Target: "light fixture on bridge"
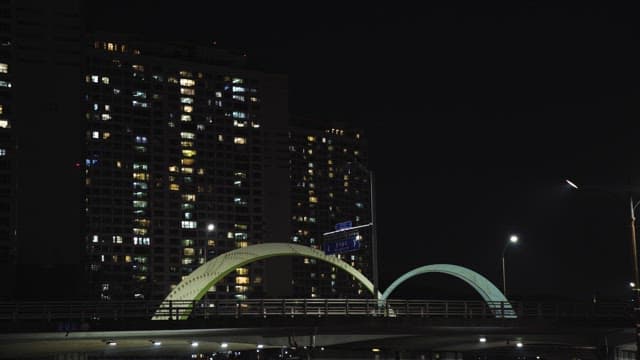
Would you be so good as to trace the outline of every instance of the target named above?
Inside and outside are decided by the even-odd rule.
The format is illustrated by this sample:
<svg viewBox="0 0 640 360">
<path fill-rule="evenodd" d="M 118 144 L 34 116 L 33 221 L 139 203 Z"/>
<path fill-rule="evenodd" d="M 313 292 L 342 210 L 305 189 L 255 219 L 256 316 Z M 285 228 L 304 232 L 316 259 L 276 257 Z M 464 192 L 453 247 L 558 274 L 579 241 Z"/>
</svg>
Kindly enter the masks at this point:
<svg viewBox="0 0 640 360">
<path fill-rule="evenodd" d="M 257 344 L 257 349 L 263 349 L 264 347 L 264 345 L 262 344 Z"/>
<path fill-rule="evenodd" d="M 108 346 L 116 346 L 117 344 L 118 343 L 112 340 L 109 340 L 105 342 Z"/>
<path fill-rule="evenodd" d="M 523 343 L 520 341 L 519 340 L 516 344 L 516 345 L 518 348 L 522 348 L 523 347 Z"/>
<path fill-rule="evenodd" d="M 377 353 L 381 351 L 379 348 L 372 348 L 371 351 L 375 353 Z"/>
<path fill-rule="evenodd" d="M 192 347 L 198 347 L 199 345 L 200 344 L 196 341 L 192 341 L 191 344 Z"/>
<path fill-rule="evenodd" d="M 487 338 L 483 336 L 482 335 L 479 339 L 480 344 L 481 343 L 485 343 L 487 342 Z"/>
<path fill-rule="evenodd" d="M 153 340 L 151 340 L 152 345 L 155 346 L 159 346 L 163 343 L 161 341 Z"/>
<path fill-rule="evenodd" d="M 228 343 L 224 342 L 220 344 L 220 347 L 223 348 L 223 349 L 228 347 Z"/>
</svg>

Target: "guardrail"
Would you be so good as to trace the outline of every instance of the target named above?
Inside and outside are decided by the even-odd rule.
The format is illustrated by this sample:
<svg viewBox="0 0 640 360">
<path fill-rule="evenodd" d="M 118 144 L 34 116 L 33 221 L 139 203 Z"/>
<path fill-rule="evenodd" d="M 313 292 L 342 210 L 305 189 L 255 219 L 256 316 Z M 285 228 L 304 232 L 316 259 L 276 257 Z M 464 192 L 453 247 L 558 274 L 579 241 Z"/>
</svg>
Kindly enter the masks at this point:
<svg viewBox="0 0 640 360">
<path fill-rule="evenodd" d="M 205 319 L 219 317 L 265 317 L 299 316 L 316 317 L 339 316 L 406 317 L 474 319 L 604 319 L 634 319 L 631 303 L 618 302 L 596 303 L 522 302 L 503 302 L 489 303 L 482 301 L 438 300 L 398 300 L 352 299 L 256 299 L 242 300 L 224 299 L 226 300 L 178 301 L 171 301 L 160 309 L 161 301 L 102 301 L 94 302 L 78 301 L 56 302 L 0 302 L 0 321 L 59 320 L 74 320 L 90 321 L 132 319 L 149 320 L 155 315 L 168 320 L 176 320 L 190 311 L 189 319 Z"/>
</svg>

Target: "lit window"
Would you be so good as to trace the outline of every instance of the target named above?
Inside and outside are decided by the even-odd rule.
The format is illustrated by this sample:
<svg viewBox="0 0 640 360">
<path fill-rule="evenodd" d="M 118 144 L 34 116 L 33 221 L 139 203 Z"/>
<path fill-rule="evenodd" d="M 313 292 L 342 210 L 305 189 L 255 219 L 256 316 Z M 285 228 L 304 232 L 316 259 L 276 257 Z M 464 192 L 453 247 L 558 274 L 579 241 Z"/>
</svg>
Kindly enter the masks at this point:
<svg viewBox="0 0 640 360">
<path fill-rule="evenodd" d="M 238 111 L 233 111 L 232 113 L 232 117 L 234 118 L 238 118 L 242 119 L 246 118 L 246 113 Z"/>
<path fill-rule="evenodd" d="M 193 139 L 195 138 L 195 134 L 190 132 L 181 132 L 180 134 L 182 139 Z"/>
<path fill-rule="evenodd" d="M 244 80 L 240 78 L 233 78 L 232 81 L 233 84 L 243 84 L 244 82 Z"/>
<path fill-rule="evenodd" d="M 197 226 L 197 222 L 195 221 L 181 221 L 181 227 L 184 229 L 195 229 Z"/>
<path fill-rule="evenodd" d="M 194 101 L 193 98 L 189 97 L 181 97 L 181 99 L 180 99 L 182 104 L 193 104 Z"/>
<path fill-rule="evenodd" d="M 180 186 L 181 185 L 172 183 L 171 185 L 170 183 L 170 190 L 173 191 L 178 191 L 180 190 Z"/>
<path fill-rule="evenodd" d="M 251 124 L 253 128 L 260 128 L 260 124 L 258 123 L 252 122 Z"/>
<path fill-rule="evenodd" d="M 247 90 L 243 87 L 237 86 L 233 86 L 232 88 L 232 92 L 236 93 L 237 92 L 244 92 Z"/>
<path fill-rule="evenodd" d="M 146 144 L 148 140 L 146 136 L 136 136 L 135 141 L 137 143 L 142 144 Z"/>
<path fill-rule="evenodd" d="M 0 73 L 8 73 L 8 64 L 4 63 L 0 63 Z"/>
<path fill-rule="evenodd" d="M 234 144 L 246 144 L 246 138 L 242 137 L 235 137 L 234 140 Z"/>
<path fill-rule="evenodd" d="M 313 136 L 307 136 L 307 140 L 310 142 L 313 142 L 317 139 Z"/>
<path fill-rule="evenodd" d="M 195 95 L 195 90 L 190 88 L 180 88 L 180 93 L 183 95 L 191 95 L 191 96 Z"/>
<path fill-rule="evenodd" d="M 316 203 L 318 202 L 318 198 L 314 196 L 310 196 L 309 198 L 309 202 L 312 203 Z"/>
<path fill-rule="evenodd" d="M 184 201 L 188 201 L 195 202 L 196 200 L 196 195 L 194 194 L 184 194 L 183 193 L 182 198 Z"/>
<path fill-rule="evenodd" d="M 181 116 L 181 121 L 186 122 L 190 122 L 192 120 L 191 115 L 183 114 Z"/>
<path fill-rule="evenodd" d="M 192 79 L 181 78 L 179 82 L 181 86 L 188 87 L 192 87 L 195 85 L 195 81 Z"/>
<path fill-rule="evenodd" d="M 238 95 L 234 94 L 232 97 L 234 101 L 235 100 L 243 102 L 245 101 L 245 97 L 242 95 Z"/>
<path fill-rule="evenodd" d="M 224 138 L 222 134 L 219 134 L 218 136 L 218 140 L 219 142 L 223 142 L 224 140 Z"/>
<path fill-rule="evenodd" d="M 98 83 L 99 81 L 99 76 L 97 75 L 92 75 L 91 77 L 91 81 L 94 83 Z"/>
<path fill-rule="evenodd" d="M 134 245 L 150 245 L 150 239 L 151 238 L 147 237 L 133 236 L 133 241 Z M 135 259 L 137 262 L 144 263 L 146 262 L 146 258 L 144 257 L 136 257 Z"/>
<path fill-rule="evenodd" d="M 189 105 L 184 105 L 182 109 L 183 111 L 183 112 L 187 113 L 191 113 L 193 111 L 193 107 Z"/>
<path fill-rule="evenodd" d="M 93 131 L 92 134 L 92 138 L 95 139 L 99 139 L 100 137 L 100 133 L 97 131 Z"/>
<path fill-rule="evenodd" d="M 148 107 L 148 103 L 144 102 L 139 102 L 133 99 L 132 104 L 133 107 L 146 108 Z"/>
<path fill-rule="evenodd" d="M 246 121 L 242 121 L 234 120 L 234 127 L 241 127 L 239 128 L 245 127 L 247 126 L 247 122 Z"/>
<path fill-rule="evenodd" d="M 0 128 L 10 128 L 10 125 L 8 120 L 4 119 L 0 119 Z"/>
<path fill-rule="evenodd" d="M 0 87 L 12 88 L 10 87 L 12 87 L 11 83 L 3 80 L 0 80 Z"/>
<path fill-rule="evenodd" d="M 111 115 L 109 114 L 105 114 L 107 113 L 101 115 L 101 119 L 104 121 L 111 120 Z"/>
<path fill-rule="evenodd" d="M 105 76 L 104 75 L 101 79 L 102 83 L 105 84 L 109 84 L 110 82 L 110 78 Z"/>
<path fill-rule="evenodd" d="M 243 276 L 237 276 L 235 279 L 236 284 L 243 285 L 249 284 L 249 277 Z"/>
<path fill-rule="evenodd" d="M 132 67 L 133 70 L 138 71 L 144 71 L 144 67 L 143 65 L 133 64 Z"/>
<path fill-rule="evenodd" d="M 6 149 L 2 148 L 0 148 L 0 156 L 6 156 Z"/>
<path fill-rule="evenodd" d="M 197 154 L 196 150 L 190 149 L 183 149 L 182 151 L 182 155 L 186 157 L 192 157 L 196 155 Z"/>
<path fill-rule="evenodd" d="M 142 99 L 146 99 L 147 97 L 146 93 L 142 91 L 137 90 L 133 92 L 133 97 Z"/>
<path fill-rule="evenodd" d="M 147 201 L 138 200 L 134 200 L 133 203 L 133 207 L 136 208 L 146 208 L 147 206 Z"/>
<path fill-rule="evenodd" d="M 98 235 L 93 235 L 92 237 L 92 241 L 93 243 L 97 243 L 99 242 L 99 238 Z"/>
</svg>

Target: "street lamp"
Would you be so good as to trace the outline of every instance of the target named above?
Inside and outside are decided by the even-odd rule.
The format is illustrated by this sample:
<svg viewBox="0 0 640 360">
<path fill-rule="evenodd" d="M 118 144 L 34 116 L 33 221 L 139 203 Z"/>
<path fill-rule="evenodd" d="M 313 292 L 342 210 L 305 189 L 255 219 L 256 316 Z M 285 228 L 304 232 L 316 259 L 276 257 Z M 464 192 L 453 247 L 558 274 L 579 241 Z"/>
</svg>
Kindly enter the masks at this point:
<svg viewBox="0 0 640 360">
<path fill-rule="evenodd" d="M 503 248 L 501 257 L 502 269 L 502 281 L 503 293 L 506 297 L 507 296 L 506 283 L 506 275 L 505 256 L 506 250 L 509 245 L 517 243 L 519 239 L 517 235 L 511 235 Z"/>
<path fill-rule="evenodd" d="M 640 282 L 638 262 L 638 256 L 636 236 L 636 220 L 635 211 L 640 203 L 640 201 L 634 202 L 633 197 L 630 190 L 629 193 L 630 226 L 631 237 L 632 261 L 633 282 L 630 283 L 634 294 L 633 298 L 634 302 L 633 306 L 636 334 L 636 359 L 640 360 Z M 566 183 L 577 190 L 583 189 L 570 180 L 566 179 Z M 586 189 L 591 189 L 605 191 L 611 193 L 613 191 L 598 187 L 586 187 Z"/>
</svg>

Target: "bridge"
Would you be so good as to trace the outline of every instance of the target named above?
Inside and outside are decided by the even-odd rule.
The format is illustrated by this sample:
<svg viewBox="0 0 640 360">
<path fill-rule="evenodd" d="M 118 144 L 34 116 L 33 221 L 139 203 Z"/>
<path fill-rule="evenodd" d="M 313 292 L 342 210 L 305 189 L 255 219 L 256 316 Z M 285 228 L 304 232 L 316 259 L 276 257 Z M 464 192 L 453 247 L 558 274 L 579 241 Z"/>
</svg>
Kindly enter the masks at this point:
<svg viewBox="0 0 640 360">
<path fill-rule="evenodd" d="M 460 358 L 462 353 L 483 357 L 500 352 L 518 357 L 533 356 L 550 359 L 559 354 L 562 359 L 570 353 L 579 358 L 622 358 L 628 355 L 634 334 L 631 304 L 624 302 L 596 303 L 522 302 L 509 301 L 490 281 L 470 269 L 450 264 L 436 264 L 419 267 L 398 278 L 382 293 L 374 294 L 373 299 L 281 299 L 207 300 L 202 297 L 210 287 L 240 266 L 272 256 L 303 256 L 319 259 L 346 271 L 373 293 L 373 285 L 365 276 L 338 258 L 301 245 L 272 243 L 251 246 L 223 254 L 205 263 L 189 275 L 162 301 L 34 302 L 0 303 L 0 358 L 37 357 L 52 354 L 73 354 L 80 359 L 89 355 L 110 356 L 208 355 L 233 352 L 270 353 L 271 357 L 284 359 L 288 356 L 345 357 L 345 352 L 356 351 L 355 358 L 389 356 L 399 357 L 402 351 L 406 356 L 435 359 Z M 448 274 L 465 282 L 478 292 L 482 301 L 399 300 L 389 298 L 394 289 L 409 278 L 433 272 Z"/>
<path fill-rule="evenodd" d="M 497 317 L 494 310 L 506 304 L 488 304 L 483 301 L 389 300 L 381 308 L 375 299 L 254 299 L 245 301 L 231 300 L 202 301 L 197 304 L 177 301 L 171 304 L 175 320 L 150 320 L 161 303 L 149 301 L 121 302 L 86 302 L 0 303 L 0 357 L 43 356 L 53 351 L 61 353 L 155 355 L 162 349 L 162 354 L 187 355 L 195 352 L 192 343 L 198 342 L 198 352 L 207 353 L 230 351 L 297 349 L 323 351 L 362 351 L 370 353 L 373 348 L 385 351 L 428 351 L 479 353 L 498 350 L 545 353 L 553 349 L 571 349 L 584 355 L 601 353 L 603 348 L 632 341 L 631 312 L 627 303 L 569 303 L 515 302 L 511 304 L 516 317 Z M 191 312 L 188 319 L 180 321 L 183 310 Z M 518 351 L 517 342 L 524 344 Z"/>
</svg>

